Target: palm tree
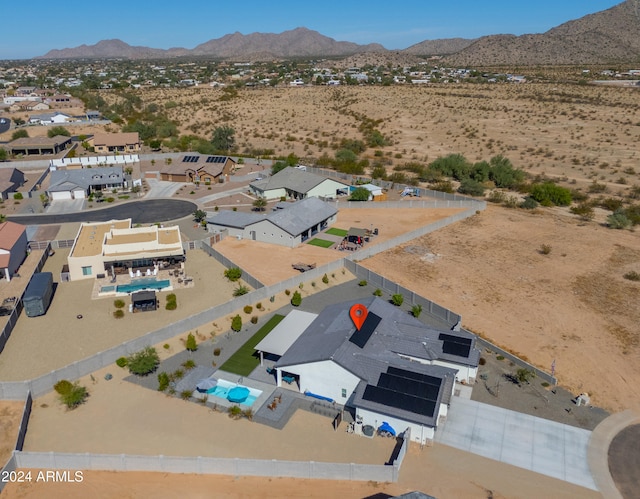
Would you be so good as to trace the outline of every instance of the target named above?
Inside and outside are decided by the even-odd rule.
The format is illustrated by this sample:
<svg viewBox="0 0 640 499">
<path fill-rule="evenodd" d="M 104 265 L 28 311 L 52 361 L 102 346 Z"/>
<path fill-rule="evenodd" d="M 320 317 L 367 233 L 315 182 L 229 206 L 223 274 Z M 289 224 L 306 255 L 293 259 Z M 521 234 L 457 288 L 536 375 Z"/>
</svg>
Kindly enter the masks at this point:
<svg viewBox="0 0 640 499">
<path fill-rule="evenodd" d="M 253 202 L 253 206 L 256 211 L 264 211 L 267 204 L 267 202 L 265 198 L 259 197 Z"/>
</svg>

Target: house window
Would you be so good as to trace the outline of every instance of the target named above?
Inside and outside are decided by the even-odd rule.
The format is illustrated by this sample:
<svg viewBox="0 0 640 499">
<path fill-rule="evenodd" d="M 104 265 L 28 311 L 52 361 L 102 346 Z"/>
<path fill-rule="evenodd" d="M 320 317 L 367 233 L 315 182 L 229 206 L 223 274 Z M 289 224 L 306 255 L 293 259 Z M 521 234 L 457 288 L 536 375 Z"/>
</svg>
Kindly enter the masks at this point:
<svg viewBox="0 0 640 499">
<path fill-rule="evenodd" d="M 347 390 L 343 388 L 342 388 L 341 392 L 342 398 L 346 398 L 347 396 Z"/>
<path fill-rule="evenodd" d="M 82 269 L 82 275 L 87 276 L 93 275 L 92 274 L 92 267 L 90 266 L 83 266 Z"/>
</svg>

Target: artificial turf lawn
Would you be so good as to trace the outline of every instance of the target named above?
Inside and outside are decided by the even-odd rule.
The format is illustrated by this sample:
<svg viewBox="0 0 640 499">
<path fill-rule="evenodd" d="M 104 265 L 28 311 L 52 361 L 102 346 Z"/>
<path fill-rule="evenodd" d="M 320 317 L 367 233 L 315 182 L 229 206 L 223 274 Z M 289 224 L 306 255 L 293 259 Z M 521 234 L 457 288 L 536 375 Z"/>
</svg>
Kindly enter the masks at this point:
<svg viewBox="0 0 640 499">
<path fill-rule="evenodd" d="M 308 240 L 308 244 L 321 247 L 323 248 L 327 248 L 331 247 L 334 243 L 335 242 L 331 241 L 315 238 L 309 241 Z"/>
<path fill-rule="evenodd" d="M 343 229 L 335 228 L 331 228 L 327 230 L 324 233 L 340 237 L 345 237 L 348 233 L 348 231 Z"/>
<path fill-rule="evenodd" d="M 276 314 L 266 323 L 243 345 L 219 368 L 225 371 L 243 376 L 248 376 L 260 363 L 259 357 L 255 356 L 255 346 L 264 338 L 284 319 L 283 315 Z"/>
</svg>

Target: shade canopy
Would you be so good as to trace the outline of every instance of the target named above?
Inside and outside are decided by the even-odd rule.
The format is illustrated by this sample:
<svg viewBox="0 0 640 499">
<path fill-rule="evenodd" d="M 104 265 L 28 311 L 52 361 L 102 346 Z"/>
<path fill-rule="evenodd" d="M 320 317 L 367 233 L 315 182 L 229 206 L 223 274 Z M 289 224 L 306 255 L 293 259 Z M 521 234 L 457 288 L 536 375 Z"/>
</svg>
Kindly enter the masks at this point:
<svg viewBox="0 0 640 499">
<path fill-rule="evenodd" d="M 196 388 L 196 390 L 201 393 L 206 393 L 217 386 L 217 380 L 214 378 L 204 378 L 206 379 L 202 379 L 197 383 Z"/>
<path fill-rule="evenodd" d="M 227 398 L 230 402 L 237 403 L 242 403 L 249 397 L 250 391 L 247 387 L 238 386 L 231 389 L 228 393 Z"/>
</svg>

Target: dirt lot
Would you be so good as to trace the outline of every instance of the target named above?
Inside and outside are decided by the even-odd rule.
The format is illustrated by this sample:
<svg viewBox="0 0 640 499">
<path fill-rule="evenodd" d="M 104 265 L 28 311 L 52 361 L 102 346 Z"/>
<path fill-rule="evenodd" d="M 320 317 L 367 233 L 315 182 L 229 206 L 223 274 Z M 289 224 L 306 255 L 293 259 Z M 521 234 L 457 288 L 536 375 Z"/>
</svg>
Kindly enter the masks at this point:
<svg viewBox="0 0 640 499">
<path fill-rule="evenodd" d="M 594 404 L 610 410 L 618 410 L 638 405 L 640 399 L 640 376 L 636 368 L 640 355 L 639 310 L 640 284 L 622 278 L 630 270 L 640 271 L 639 237 L 637 233 L 610 230 L 593 223 L 584 224 L 548 209 L 534 213 L 490 207 L 485 212 L 367 260 L 362 264 L 462 315 L 464 326 L 529 359 L 548 372 L 554 359 L 559 380 L 576 394 L 588 391 Z M 545 256 L 540 250 L 543 244 L 551 245 L 551 252 Z"/>
<path fill-rule="evenodd" d="M 4 400 L 0 402 L 0 462 L 3 466 L 10 457 L 15 447 L 17 437 L 23 409 L 25 403 L 18 401 L 10 401 Z"/>
</svg>

